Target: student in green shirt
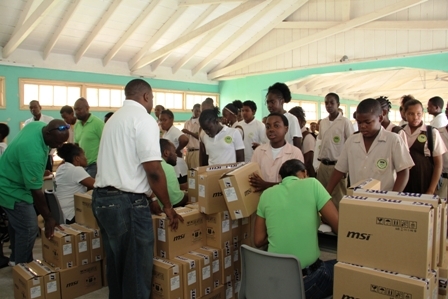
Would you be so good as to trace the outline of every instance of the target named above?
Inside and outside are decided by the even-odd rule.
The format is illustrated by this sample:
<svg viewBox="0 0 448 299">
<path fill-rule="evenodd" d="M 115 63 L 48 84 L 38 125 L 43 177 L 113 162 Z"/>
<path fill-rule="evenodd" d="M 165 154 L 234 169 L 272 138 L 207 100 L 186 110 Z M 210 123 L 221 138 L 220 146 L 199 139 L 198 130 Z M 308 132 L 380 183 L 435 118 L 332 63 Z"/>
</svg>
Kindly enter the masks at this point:
<svg viewBox="0 0 448 299">
<path fill-rule="evenodd" d="M 45 236 L 50 239 L 53 235 L 54 229 L 58 224 L 49 211 L 42 189 L 43 179 L 49 148 L 58 148 L 68 139 L 70 126 L 61 120 L 51 120 L 48 125 L 43 122 L 33 122 L 24 127 L 10 144 L 0 160 L 0 183 L 0 205 L 5 211 L 8 216 L 11 245 L 12 252 L 10 258 L 10 264 L 27 263 L 33 260 L 32 252 L 38 229 L 35 207 L 45 220 Z"/>
<path fill-rule="evenodd" d="M 260 247 L 268 244 L 268 251 L 281 254 L 291 254 L 297 257 L 302 265 L 306 298 L 325 298 L 332 295 L 333 277 L 333 270 L 336 260 L 322 262 L 319 258 L 320 254 L 318 243 L 317 233 L 320 222 L 318 211 L 336 234 L 338 230 L 338 213 L 333 203 L 330 199 L 331 197 L 319 181 L 313 178 L 307 178 L 306 166 L 298 159 L 292 159 L 283 163 L 279 171 L 283 181 L 279 184 L 267 189 L 262 193 L 258 207 L 254 230 L 254 241 L 256 246 Z"/>
</svg>

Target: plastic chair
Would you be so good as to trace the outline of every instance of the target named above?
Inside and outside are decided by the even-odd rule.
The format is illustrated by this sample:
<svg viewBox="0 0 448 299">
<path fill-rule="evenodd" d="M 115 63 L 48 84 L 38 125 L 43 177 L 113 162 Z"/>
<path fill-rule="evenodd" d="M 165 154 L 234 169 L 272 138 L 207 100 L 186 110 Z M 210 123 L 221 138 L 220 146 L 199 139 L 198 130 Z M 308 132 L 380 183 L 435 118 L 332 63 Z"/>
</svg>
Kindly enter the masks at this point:
<svg viewBox="0 0 448 299">
<path fill-rule="evenodd" d="M 63 213 L 60 204 L 53 191 L 54 190 L 47 190 L 46 188 L 45 193 L 46 201 L 51 213 L 53 218 L 61 224 L 65 224 L 64 214 Z"/>
<path fill-rule="evenodd" d="M 246 245 L 241 245 L 242 274 L 242 279 L 238 299 L 268 299 L 277 298 L 300 299 L 306 299 L 303 281 L 302 270 L 299 260 L 294 255 L 276 254 L 256 249 Z M 331 299 L 331 296 L 326 299 Z"/>
</svg>

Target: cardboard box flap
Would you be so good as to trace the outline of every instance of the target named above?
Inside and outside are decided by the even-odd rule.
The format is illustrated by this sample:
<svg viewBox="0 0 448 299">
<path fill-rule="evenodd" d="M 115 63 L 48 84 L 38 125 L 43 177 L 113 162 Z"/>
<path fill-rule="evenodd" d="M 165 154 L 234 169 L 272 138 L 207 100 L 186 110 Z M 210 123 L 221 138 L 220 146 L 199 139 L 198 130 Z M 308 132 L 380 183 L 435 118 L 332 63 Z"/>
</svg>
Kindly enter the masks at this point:
<svg viewBox="0 0 448 299">
<path fill-rule="evenodd" d="M 38 260 L 34 260 L 30 263 L 31 265 L 31 263 L 37 267 L 35 269 L 37 273 L 40 270 L 41 273 L 38 274 L 42 275 L 45 275 L 53 273 L 56 273 L 56 271 L 51 268 L 42 262 L 43 261 Z"/>
<path fill-rule="evenodd" d="M 17 271 L 19 271 L 22 275 L 22 276 L 28 280 L 29 280 L 36 278 L 41 276 L 35 271 L 29 267 L 28 266 L 27 264 L 21 263 L 15 266 Z"/>
<path fill-rule="evenodd" d="M 235 163 L 223 164 L 219 164 L 208 166 L 202 166 L 194 168 L 191 168 L 190 171 L 195 171 L 199 173 L 197 174 L 201 174 L 209 172 L 218 171 L 227 169 L 231 169 L 237 167 L 239 167 L 245 164 L 245 162 L 239 162 Z"/>
<path fill-rule="evenodd" d="M 178 274 L 179 274 L 179 265 L 176 264 L 171 262 L 171 261 L 157 257 L 154 257 L 153 260 L 154 262 L 158 263 L 158 266 L 165 269 L 172 269 L 173 271 L 173 275 Z"/>
<path fill-rule="evenodd" d="M 406 197 L 415 198 L 416 201 L 421 200 L 438 200 L 441 198 L 437 195 L 424 194 L 416 193 L 404 192 L 386 191 L 380 190 L 366 189 L 360 188 L 355 191 L 354 195 L 356 195 L 369 196 L 366 194 L 374 194 L 379 195 L 385 198 L 387 198 L 388 194 L 392 195 L 395 197 Z"/>
<path fill-rule="evenodd" d="M 209 256 L 206 255 L 195 251 L 189 251 L 188 253 L 195 256 L 202 258 L 204 260 L 204 264 L 207 265 L 210 263 L 210 259 Z"/>
<path fill-rule="evenodd" d="M 228 172 L 225 173 L 220 177 L 223 178 L 236 175 L 240 173 L 241 172 L 246 171 L 246 168 L 241 167 L 255 162 L 250 162 L 238 166 L 237 168 L 233 169 Z"/>
<path fill-rule="evenodd" d="M 380 205 L 386 205 L 387 208 L 400 210 L 404 208 L 404 209 L 409 210 L 420 210 L 426 207 L 428 210 L 433 209 L 433 205 L 429 203 L 421 202 L 417 200 L 413 202 L 409 201 L 404 201 L 396 199 L 380 198 L 374 198 L 363 196 L 358 196 L 354 195 L 354 196 L 347 195 L 342 198 L 341 204 L 343 200 L 345 204 L 354 204 L 358 205 L 361 204 L 370 205 L 373 203 Z"/>
</svg>

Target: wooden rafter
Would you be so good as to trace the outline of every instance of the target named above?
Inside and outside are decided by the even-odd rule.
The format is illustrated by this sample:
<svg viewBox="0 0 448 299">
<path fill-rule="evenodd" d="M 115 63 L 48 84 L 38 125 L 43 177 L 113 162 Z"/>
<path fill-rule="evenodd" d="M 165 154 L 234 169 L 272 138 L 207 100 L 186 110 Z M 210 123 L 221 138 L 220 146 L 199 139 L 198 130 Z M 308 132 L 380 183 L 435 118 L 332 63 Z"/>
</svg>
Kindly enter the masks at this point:
<svg viewBox="0 0 448 299">
<path fill-rule="evenodd" d="M 191 6 L 195 5 L 214 4 L 223 4 L 235 2 L 243 2 L 248 0 L 179 0 L 179 6 Z"/>
<path fill-rule="evenodd" d="M 430 21 L 377 21 L 366 24 L 358 27 L 358 28 L 363 29 L 394 30 L 446 30 L 448 27 L 448 20 L 432 20 Z M 285 21 L 276 26 L 276 29 L 327 29 L 341 24 L 341 22 L 329 21 Z"/>
<path fill-rule="evenodd" d="M 12 34 L 13 35 L 17 32 L 27 19 L 30 14 L 31 7 L 38 1 L 34 0 L 28 0 L 25 5 L 16 23 L 16 25 Z"/>
<path fill-rule="evenodd" d="M 43 57 L 45 61 L 46 60 L 53 48 L 57 42 L 62 32 L 73 15 L 81 0 L 73 0 L 70 4 L 63 18 L 58 27 L 53 34 L 50 40 L 47 44 L 45 48 Z"/>
<path fill-rule="evenodd" d="M 299 40 L 288 43 L 282 46 L 276 47 L 275 49 L 258 54 L 244 60 L 215 71 L 209 74 L 208 78 L 213 80 L 223 76 L 229 73 L 253 64 L 276 56 L 282 53 L 296 49 L 309 44 L 326 38 L 362 25 L 408 8 L 429 1 L 427 0 L 403 0 L 396 3 L 389 5 L 384 8 L 351 20 L 327 29 L 323 30 Z"/>
<path fill-rule="evenodd" d="M 149 54 L 136 63 L 131 67 L 131 72 L 141 68 L 163 56 L 171 52 L 175 49 L 192 40 L 210 31 L 217 27 L 227 23 L 236 17 L 246 12 L 261 3 L 257 1 L 243 3 L 243 4 L 235 8 L 230 11 L 187 34 L 177 39 L 171 43 Z"/>
<path fill-rule="evenodd" d="M 98 34 L 103 28 L 104 26 L 122 2 L 124 0 L 114 0 L 106 12 L 87 38 L 77 52 L 75 56 L 75 63 L 78 63 L 79 61 L 86 52 Z"/>
<path fill-rule="evenodd" d="M 106 66 L 115 55 L 116 55 L 126 42 L 132 35 L 142 23 L 150 14 L 158 4 L 161 0 L 154 0 L 149 3 L 138 17 L 132 24 L 128 29 L 120 38 L 116 44 L 114 46 L 103 59 L 103 65 Z"/>
<path fill-rule="evenodd" d="M 26 20 L 16 33 L 12 35 L 10 39 L 7 43 L 3 49 L 3 57 L 6 58 L 10 56 L 12 52 L 16 50 L 17 48 L 23 41 L 39 24 L 45 16 L 58 2 L 54 0 L 44 0 L 36 9 Z"/>
</svg>

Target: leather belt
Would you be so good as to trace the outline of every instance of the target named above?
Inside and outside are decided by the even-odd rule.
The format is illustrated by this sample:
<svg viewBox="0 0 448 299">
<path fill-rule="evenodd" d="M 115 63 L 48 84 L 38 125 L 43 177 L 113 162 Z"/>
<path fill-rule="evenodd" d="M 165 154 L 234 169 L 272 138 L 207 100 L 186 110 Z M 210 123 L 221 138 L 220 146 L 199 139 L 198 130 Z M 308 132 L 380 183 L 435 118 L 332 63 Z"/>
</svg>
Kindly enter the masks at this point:
<svg viewBox="0 0 448 299">
<path fill-rule="evenodd" d="M 191 148 L 186 150 L 188 150 L 188 152 L 200 151 L 198 150 L 200 149 Z"/>
<path fill-rule="evenodd" d="M 302 270 L 302 275 L 305 276 L 310 275 L 318 269 L 319 269 L 323 262 L 319 259 L 317 259 L 316 262 L 315 262 L 309 266 L 303 269 Z"/>
<path fill-rule="evenodd" d="M 336 165 L 337 161 L 332 161 L 328 159 L 318 159 L 322 164 L 327 165 Z"/>
<path fill-rule="evenodd" d="M 442 173 L 442 178 L 448 179 L 448 173 Z"/>
<path fill-rule="evenodd" d="M 146 195 L 143 193 L 136 193 L 123 191 L 116 188 L 112 186 L 107 186 L 105 187 L 99 187 L 96 189 L 106 190 L 104 191 L 113 192 L 117 192 L 125 194 L 140 195 Z"/>
</svg>

